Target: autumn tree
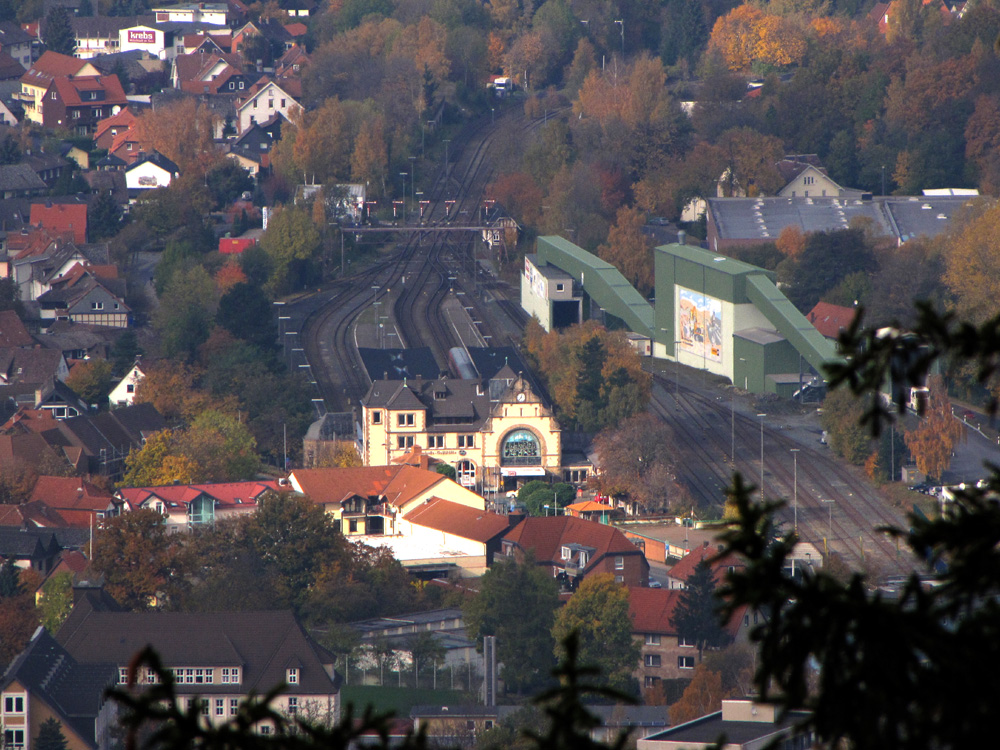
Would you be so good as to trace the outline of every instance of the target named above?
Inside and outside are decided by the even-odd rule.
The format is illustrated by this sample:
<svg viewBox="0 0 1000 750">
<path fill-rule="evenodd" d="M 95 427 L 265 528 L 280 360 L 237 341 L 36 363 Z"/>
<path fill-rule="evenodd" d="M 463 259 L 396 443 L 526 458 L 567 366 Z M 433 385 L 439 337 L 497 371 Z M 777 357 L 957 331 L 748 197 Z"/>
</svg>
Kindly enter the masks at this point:
<svg viewBox="0 0 1000 750">
<path fill-rule="evenodd" d="M 801 62 L 806 50 L 805 40 L 800 30 L 787 18 L 772 15 L 746 2 L 716 20 L 711 33 L 708 50 L 720 54 L 729 70 L 745 70 L 756 64 L 779 67 Z"/>
<path fill-rule="evenodd" d="M 93 568 L 104 575 L 105 589 L 126 610 L 140 611 L 158 606 L 171 574 L 172 566 L 172 553 L 163 518 L 158 512 L 146 509 L 138 509 L 106 520 L 95 533 Z"/>
<path fill-rule="evenodd" d="M 623 207 L 618 210 L 616 222 L 610 229 L 607 242 L 598 248 L 598 256 L 615 266 L 630 283 L 646 298 L 653 290 L 654 278 L 652 240 L 644 233 L 645 215 L 639 209 Z"/>
<path fill-rule="evenodd" d="M 487 186 L 487 195 L 505 207 L 510 214 L 524 224 L 531 225 L 537 224 L 541 215 L 541 210 L 543 199 L 543 193 L 529 174 L 521 172 L 516 172 L 502 175 Z"/>
<path fill-rule="evenodd" d="M 105 401 L 112 385 L 112 368 L 110 363 L 106 360 L 95 358 L 75 365 L 66 380 L 66 384 L 88 404 L 100 404 Z"/>
<path fill-rule="evenodd" d="M 351 177 L 354 181 L 366 184 L 374 197 L 385 195 L 388 171 L 388 154 L 386 142 L 384 117 L 377 116 L 369 127 L 362 128 L 357 137 L 351 157 Z"/>
<path fill-rule="evenodd" d="M 929 392 L 926 405 L 918 427 L 905 433 L 905 442 L 917 465 L 918 470 L 931 477 L 939 480 L 950 465 L 955 447 L 965 438 L 965 431 L 961 422 L 954 417 L 943 379 L 939 375 L 928 379 Z"/>
<path fill-rule="evenodd" d="M 201 372 L 199 368 L 182 362 L 162 360 L 144 367 L 145 377 L 137 384 L 134 403 L 151 403 L 169 424 L 185 420 L 193 420 L 197 415 L 210 408 L 225 411 L 235 411 L 236 407 L 231 395 L 228 399 L 217 399 L 199 387 L 198 382 Z"/>
<path fill-rule="evenodd" d="M 697 666 L 692 679 L 679 700 L 670 707 L 671 724 L 676 726 L 712 713 L 719 710 L 722 700 L 725 696 L 722 689 L 722 676 L 702 663 Z"/>
<path fill-rule="evenodd" d="M 955 229 L 946 242 L 944 281 L 954 297 L 956 310 L 959 315 L 976 323 L 981 323 L 1000 312 L 1000 204 L 992 205 L 984 201 L 977 203 L 956 221 Z"/>
<path fill-rule="evenodd" d="M 632 635 L 632 623 L 629 612 L 629 588 L 615 582 L 613 574 L 588 575 L 568 602 L 558 611 L 552 633 L 556 643 L 556 657 L 562 657 L 565 640 L 571 633 L 576 632 L 579 640 L 579 658 L 581 665 L 598 666 L 601 674 L 593 679 L 596 683 L 635 695 L 639 692 L 633 672 L 639 664 L 640 650 Z"/>
<path fill-rule="evenodd" d="M 156 150 L 177 164 L 182 174 L 192 173 L 203 177 L 222 158 L 215 146 L 214 139 L 218 116 L 205 105 L 192 98 L 185 98 L 143 113 L 134 125 L 135 137 L 149 151 Z"/>
<path fill-rule="evenodd" d="M 605 429 L 595 438 L 594 446 L 601 470 L 590 483 L 603 494 L 614 497 L 625 497 L 641 506 L 647 512 L 659 512 L 669 509 L 676 511 L 686 496 L 676 483 L 674 471 L 674 453 L 676 439 L 669 425 L 649 413 L 640 413 Z"/>
<path fill-rule="evenodd" d="M 535 689 L 547 683 L 554 662 L 552 632 L 558 600 L 558 589 L 550 573 L 535 564 L 533 556 L 529 554 L 520 563 L 511 559 L 495 562 L 480 579 L 479 593 L 465 603 L 463 609 L 469 637 L 480 644 L 483 635 L 497 636 L 497 661 L 502 664 L 501 677 L 512 690 L 522 692 Z"/>
<path fill-rule="evenodd" d="M 736 196 L 743 194 L 750 196 L 775 194 L 783 185 L 784 181 L 775 165 L 784 157 L 784 146 L 780 139 L 762 134 L 748 127 L 726 130 L 720 137 L 718 145 L 727 158 L 727 170 L 725 175 L 724 188 L 727 196 Z"/>
</svg>

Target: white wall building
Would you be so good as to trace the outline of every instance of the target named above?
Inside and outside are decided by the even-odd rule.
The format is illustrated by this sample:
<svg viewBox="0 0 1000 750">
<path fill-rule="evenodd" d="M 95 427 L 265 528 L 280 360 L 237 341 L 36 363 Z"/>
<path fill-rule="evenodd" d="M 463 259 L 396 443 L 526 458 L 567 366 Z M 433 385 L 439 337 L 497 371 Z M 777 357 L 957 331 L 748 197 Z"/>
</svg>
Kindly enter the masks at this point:
<svg viewBox="0 0 1000 750">
<path fill-rule="evenodd" d="M 112 408 L 134 405 L 135 392 L 139 382 L 144 378 L 144 374 L 137 362 L 114 388 L 109 395 L 109 402 Z"/>
</svg>

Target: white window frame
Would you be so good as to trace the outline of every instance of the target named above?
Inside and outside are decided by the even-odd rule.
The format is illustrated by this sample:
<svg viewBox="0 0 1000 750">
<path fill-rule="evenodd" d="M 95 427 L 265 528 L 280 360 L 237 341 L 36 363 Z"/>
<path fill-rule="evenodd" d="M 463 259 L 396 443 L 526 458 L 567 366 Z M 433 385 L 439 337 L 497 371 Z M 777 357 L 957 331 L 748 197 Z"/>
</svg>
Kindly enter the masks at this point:
<svg viewBox="0 0 1000 750">
<path fill-rule="evenodd" d="M 678 669 L 688 669 L 693 670 L 695 667 L 695 660 L 693 656 L 678 656 Z"/>
<path fill-rule="evenodd" d="M 660 634 L 650 634 L 648 632 L 645 636 L 645 645 L 657 645 L 657 646 L 661 644 L 661 638 Z"/>
<path fill-rule="evenodd" d="M 292 685 L 299 684 L 299 672 L 298 668 L 294 667 L 289 667 L 286 671 L 286 680 L 287 684 Z"/>
<path fill-rule="evenodd" d="M 644 654 L 644 666 L 648 668 L 660 668 L 662 665 L 662 657 L 658 654 Z"/>
</svg>

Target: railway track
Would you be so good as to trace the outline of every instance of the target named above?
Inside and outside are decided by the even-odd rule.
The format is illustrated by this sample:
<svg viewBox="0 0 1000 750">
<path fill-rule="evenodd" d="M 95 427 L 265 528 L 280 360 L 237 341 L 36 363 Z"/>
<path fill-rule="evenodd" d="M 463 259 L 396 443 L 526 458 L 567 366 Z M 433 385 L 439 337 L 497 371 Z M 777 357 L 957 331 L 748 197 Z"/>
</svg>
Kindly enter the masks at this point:
<svg viewBox="0 0 1000 750">
<path fill-rule="evenodd" d="M 785 431 L 764 424 L 764 497 L 792 501 L 797 492 L 797 512 L 791 501 L 779 518 L 789 530 L 795 524 L 800 538 L 822 549 L 840 553 L 849 564 L 888 575 L 911 570 L 915 562 L 900 551 L 894 541 L 876 529 L 881 526 L 902 526 L 905 520 L 888 505 L 868 482 L 828 453 L 796 440 Z M 729 399 L 706 396 L 703 392 L 655 377 L 651 411 L 674 427 L 678 434 L 678 478 L 702 503 L 721 504 L 733 470 L 739 470 L 750 484 L 761 484 L 761 420 L 735 410 Z M 796 483 L 794 449 L 798 454 Z"/>
</svg>

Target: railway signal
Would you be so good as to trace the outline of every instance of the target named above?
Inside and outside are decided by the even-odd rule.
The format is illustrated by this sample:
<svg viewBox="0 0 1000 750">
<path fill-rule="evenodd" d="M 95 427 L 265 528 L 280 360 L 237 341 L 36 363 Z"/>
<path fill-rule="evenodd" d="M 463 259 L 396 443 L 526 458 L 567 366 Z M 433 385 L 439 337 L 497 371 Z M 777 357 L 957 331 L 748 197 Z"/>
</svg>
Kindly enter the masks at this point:
<svg viewBox="0 0 1000 750">
<path fill-rule="evenodd" d="M 397 206 L 404 206 L 404 200 L 392 200 L 393 208 L 393 215 L 394 221 L 397 217 Z"/>
<path fill-rule="evenodd" d="M 450 212 L 452 207 L 456 201 L 454 200 L 445 200 L 446 217 L 446 221 L 450 221 Z"/>
</svg>

